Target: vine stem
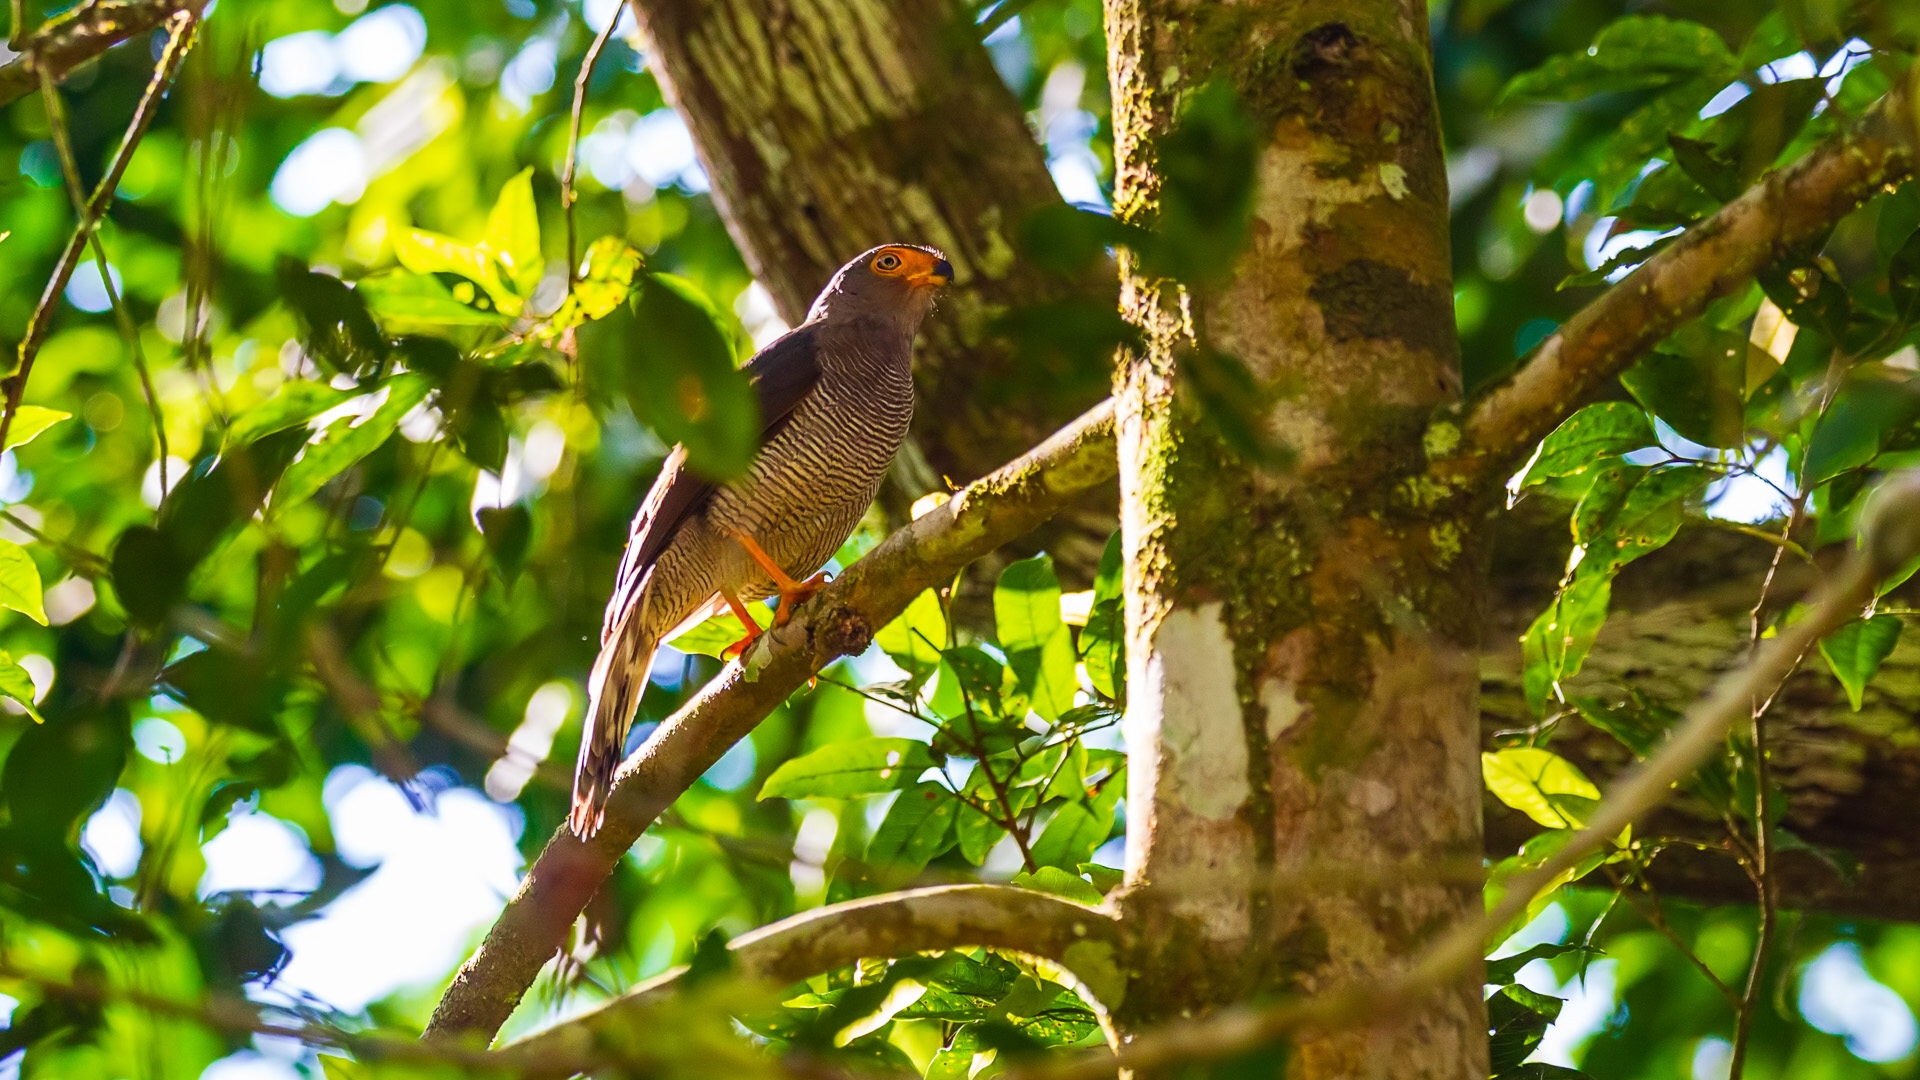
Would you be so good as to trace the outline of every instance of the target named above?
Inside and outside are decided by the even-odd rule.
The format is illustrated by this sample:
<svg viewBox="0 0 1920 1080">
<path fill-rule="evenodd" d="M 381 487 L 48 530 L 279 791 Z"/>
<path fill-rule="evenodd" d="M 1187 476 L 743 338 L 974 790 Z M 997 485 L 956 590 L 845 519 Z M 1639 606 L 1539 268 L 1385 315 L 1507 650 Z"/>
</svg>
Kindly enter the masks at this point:
<svg viewBox="0 0 1920 1080">
<path fill-rule="evenodd" d="M 562 201 L 567 234 L 567 280 L 570 291 L 577 282 L 579 272 L 575 215 L 577 196 L 575 182 L 585 98 L 589 83 L 605 46 L 627 10 L 622 4 L 617 8 L 605 27 L 596 35 L 585 56 L 576 77 L 570 117 L 569 137 L 562 178 Z"/>
<path fill-rule="evenodd" d="M 162 412 L 134 320 L 113 280 L 103 243 L 96 229 L 88 235 L 96 266 L 119 329 L 135 366 L 152 419 L 158 448 L 157 462 L 161 494 L 168 492 L 167 465 L 169 450 Z M 86 214 L 86 198 L 61 99 L 52 72 L 43 66 L 38 69 L 44 103 L 54 144 L 61 161 L 67 189 L 77 216 Z"/>
<path fill-rule="evenodd" d="M 36 357 L 50 327 L 53 311 L 112 198 L 127 166 L 192 43 L 198 15 L 182 9 L 168 20 L 169 38 L 109 168 L 96 187 L 50 277 L 19 346 L 18 370 L 6 380 L 6 402 L 0 417 L 0 447 L 4 447 L 20 405 Z"/>
</svg>

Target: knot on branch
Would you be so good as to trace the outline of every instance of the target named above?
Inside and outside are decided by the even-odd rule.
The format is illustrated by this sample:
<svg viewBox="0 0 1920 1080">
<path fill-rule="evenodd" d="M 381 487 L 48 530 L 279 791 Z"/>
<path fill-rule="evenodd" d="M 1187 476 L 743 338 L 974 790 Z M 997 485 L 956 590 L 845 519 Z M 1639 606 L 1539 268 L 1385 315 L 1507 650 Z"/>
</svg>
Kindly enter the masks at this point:
<svg viewBox="0 0 1920 1080">
<path fill-rule="evenodd" d="M 1361 40 L 1344 22 L 1332 21 L 1313 28 L 1302 35 L 1296 44 L 1291 59 L 1291 70 L 1298 79 L 1314 81 L 1336 74 L 1354 62 L 1356 54 L 1362 46 Z"/>
<path fill-rule="evenodd" d="M 816 659 L 821 666 L 843 655 L 859 655 L 869 647 L 873 638 L 873 630 L 865 616 L 852 608 L 844 605 L 835 608 L 813 622 L 812 641 Z"/>
</svg>

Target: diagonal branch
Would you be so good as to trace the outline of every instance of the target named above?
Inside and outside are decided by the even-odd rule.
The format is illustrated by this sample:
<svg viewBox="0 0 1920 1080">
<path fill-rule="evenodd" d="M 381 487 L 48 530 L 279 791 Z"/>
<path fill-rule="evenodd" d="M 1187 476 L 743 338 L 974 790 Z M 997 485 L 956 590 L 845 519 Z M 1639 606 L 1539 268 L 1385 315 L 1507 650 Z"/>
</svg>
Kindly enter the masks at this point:
<svg viewBox="0 0 1920 1080">
<path fill-rule="evenodd" d="M 1009 949 L 1061 963 L 1098 992 L 1101 979 L 1120 970 L 1123 929 L 1111 913 L 1030 889 L 999 885 L 956 885 L 897 892 L 817 909 L 744 934 L 729 943 L 733 976 L 744 981 L 781 986 L 870 957 L 894 957 L 933 950 L 975 946 Z M 679 967 L 592 1011 L 500 1049 L 492 1057 L 504 1070 L 531 1076 L 566 1076 L 604 1063 L 599 1048 L 624 1032 L 641 1028 L 650 1006 L 679 989 L 687 970 Z"/>
<path fill-rule="evenodd" d="M 197 18 L 206 0 L 97 0 L 79 5 L 71 13 L 44 26 L 14 48 L 21 54 L 0 65 L 0 107 L 38 88 L 42 69 L 58 82 L 75 67 L 102 54 L 116 44 L 164 26 L 178 12 L 187 12 Z"/>
<path fill-rule="evenodd" d="M 427 1038 L 496 1033 L 620 857 L 665 809 L 732 746 L 819 670 L 839 657 L 864 651 L 874 631 L 893 619 L 924 589 L 947 583 L 964 565 L 1035 528 L 1076 496 L 1112 478 L 1116 472 L 1110 404 L 1102 403 L 1021 458 L 960 490 L 950 501 L 895 533 L 802 608 L 786 627 L 767 633 L 768 650 L 753 650 L 753 671 L 732 663 L 655 733 L 622 767 L 609 798 L 606 824 L 592 840 L 580 841 L 561 828 L 543 850 L 483 943 L 456 975 L 427 1026 Z"/>
<path fill-rule="evenodd" d="M 1470 405 L 1457 448 L 1433 463 L 1433 474 L 1444 480 L 1467 482 L 1505 476 L 1516 460 L 1614 377 L 1717 298 L 1747 284 L 1754 274 L 1791 250 L 1816 239 L 1873 194 L 1910 176 L 1920 140 L 1914 99 L 1920 68 L 1903 85 L 1887 95 L 1845 134 L 1822 143 L 1799 160 L 1771 174 L 1707 220 L 1695 226 L 1569 320 L 1512 376 Z"/>
</svg>

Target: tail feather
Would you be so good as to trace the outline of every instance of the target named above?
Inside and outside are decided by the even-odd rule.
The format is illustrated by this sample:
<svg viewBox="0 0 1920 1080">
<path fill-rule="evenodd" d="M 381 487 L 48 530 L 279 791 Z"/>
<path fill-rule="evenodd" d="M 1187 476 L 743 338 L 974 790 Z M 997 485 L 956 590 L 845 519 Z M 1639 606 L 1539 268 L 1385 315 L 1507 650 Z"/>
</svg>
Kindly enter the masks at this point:
<svg viewBox="0 0 1920 1080">
<path fill-rule="evenodd" d="M 576 768 L 569 828 L 580 839 L 589 839 L 600 829 L 616 772 L 624 758 L 624 746 L 647 683 L 659 636 L 645 617 L 645 583 L 641 584 L 643 596 L 634 613 L 622 621 L 615 634 L 603 644 L 589 679 L 589 698 Z"/>
</svg>

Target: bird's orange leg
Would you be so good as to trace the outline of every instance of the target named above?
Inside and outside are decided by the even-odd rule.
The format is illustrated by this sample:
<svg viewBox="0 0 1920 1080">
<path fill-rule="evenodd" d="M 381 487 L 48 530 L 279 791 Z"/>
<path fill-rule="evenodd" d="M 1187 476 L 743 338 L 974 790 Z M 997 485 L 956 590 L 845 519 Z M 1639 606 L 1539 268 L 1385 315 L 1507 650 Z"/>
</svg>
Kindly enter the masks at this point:
<svg viewBox="0 0 1920 1080">
<path fill-rule="evenodd" d="M 731 529 L 728 534 L 742 545 L 749 556 L 770 577 L 779 593 L 779 601 L 773 625 L 777 627 L 787 625 L 794 608 L 810 599 L 831 581 L 831 576 L 825 572 L 817 573 L 804 582 L 797 582 L 790 576 L 745 532 Z"/>
<path fill-rule="evenodd" d="M 746 606 L 731 590 L 723 587 L 719 591 L 734 615 L 743 624 L 744 636 L 738 641 L 722 650 L 722 659 L 732 659 L 742 655 L 758 638 L 763 631 Z"/>
</svg>

